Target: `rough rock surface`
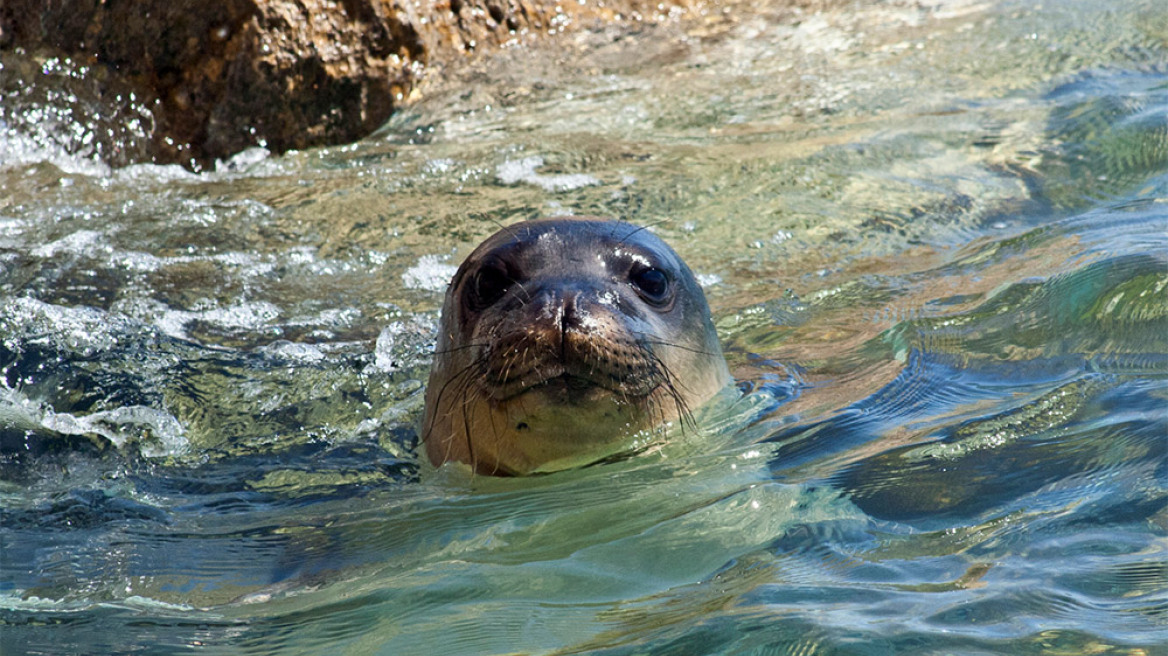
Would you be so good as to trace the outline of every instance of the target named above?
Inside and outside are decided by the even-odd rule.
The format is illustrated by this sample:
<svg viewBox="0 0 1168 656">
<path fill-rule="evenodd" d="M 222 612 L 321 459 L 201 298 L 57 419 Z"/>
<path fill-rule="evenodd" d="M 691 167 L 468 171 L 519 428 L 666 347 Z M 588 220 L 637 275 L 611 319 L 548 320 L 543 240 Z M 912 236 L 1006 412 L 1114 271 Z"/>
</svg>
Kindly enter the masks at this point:
<svg viewBox="0 0 1168 656">
<path fill-rule="evenodd" d="M 563 0 L 296 0 L 137 0 L 133 2 L 98 0 L 5 0 L 0 5 L 0 49 L 47 57 L 62 56 L 98 72 L 94 78 L 111 89 L 132 90 L 153 115 L 146 150 L 155 162 L 179 162 L 195 168 L 258 144 L 277 152 L 361 138 L 382 124 L 406 98 L 430 64 L 450 63 L 469 54 L 576 27 L 624 21 L 651 21 L 692 10 L 697 0 Z"/>
</svg>

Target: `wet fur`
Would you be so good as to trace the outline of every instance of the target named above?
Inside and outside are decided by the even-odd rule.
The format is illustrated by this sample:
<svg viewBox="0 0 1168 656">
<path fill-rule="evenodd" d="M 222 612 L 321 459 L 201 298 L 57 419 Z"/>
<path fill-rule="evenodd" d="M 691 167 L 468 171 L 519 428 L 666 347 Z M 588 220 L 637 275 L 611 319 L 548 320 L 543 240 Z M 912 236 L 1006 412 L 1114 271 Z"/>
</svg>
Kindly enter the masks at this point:
<svg viewBox="0 0 1168 656">
<path fill-rule="evenodd" d="M 605 459 L 633 448 L 629 436 L 676 419 L 684 429 L 696 427 L 692 405 L 703 402 L 729 380 L 699 286 L 674 253 L 643 228 L 612 221 L 582 220 L 554 220 L 504 227 L 464 263 L 448 291 L 421 435 L 432 463 L 461 460 L 481 474 L 525 474 L 542 466 L 531 458 L 549 454 L 552 464 L 573 457 L 561 451 L 580 437 L 582 458 Z M 581 258 L 574 265 L 559 261 L 528 242 L 549 234 L 575 257 L 595 246 L 600 227 L 612 250 L 635 241 L 644 252 L 663 253 L 681 268 L 675 270 L 677 293 L 686 295 L 680 315 L 672 316 L 673 305 L 654 314 L 605 269 L 603 275 L 584 273 L 590 266 Z M 459 297 L 474 280 L 476 262 L 526 246 L 515 258 L 535 257 L 536 288 L 512 277 L 499 308 L 480 310 L 481 317 L 466 325 L 468 311 Z M 543 283 L 542 274 L 572 278 L 578 267 L 583 284 L 570 293 Z M 699 333 L 682 335 L 706 348 L 663 338 L 660 323 L 678 330 L 677 321 Z M 566 420 L 563 426 L 547 423 L 556 416 Z M 552 439 L 543 446 L 535 437 L 546 434 Z M 529 434 L 526 417 L 538 419 Z M 616 425 L 629 426 L 629 431 L 611 429 Z M 694 381 L 695 390 L 681 381 Z M 674 371 L 682 363 L 687 371 Z M 617 240 L 617 230 L 627 231 Z"/>
</svg>

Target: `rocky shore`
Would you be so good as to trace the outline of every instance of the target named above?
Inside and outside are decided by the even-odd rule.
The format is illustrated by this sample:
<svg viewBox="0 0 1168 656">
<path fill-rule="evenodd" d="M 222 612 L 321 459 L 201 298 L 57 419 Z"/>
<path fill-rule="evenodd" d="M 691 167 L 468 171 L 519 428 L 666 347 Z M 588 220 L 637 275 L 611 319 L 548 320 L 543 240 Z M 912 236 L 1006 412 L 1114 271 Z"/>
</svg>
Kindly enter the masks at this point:
<svg viewBox="0 0 1168 656">
<path fill-rule="evenodd" d="M 141 0 L 134 2 L 106 2 L 102 0 L 6 0 L 0 7 L 0 61 L 19 59 L 26 64 L 1 66 L 9 114 L 28 97 L 45 62 L 67 61 L 85 71 L 86 110 L 109 123 L 97 138 L 124 129 L 125 98 L 132 98 L 143 126 L 137 147 L 107 148 L 99 154 L 114 165 L 146 160 L 198 168 L 259 144 L 274 152 L 352 141 L 371 133 L 408 99 L 418 83 L 432 71 L 498 48 L 553 37 L 562 32 L 606 25 L 662 22 L 705 9 L 695 0 L 436 0 L 227 0 L 211 3 L 194 0 Z"/>
</svg>

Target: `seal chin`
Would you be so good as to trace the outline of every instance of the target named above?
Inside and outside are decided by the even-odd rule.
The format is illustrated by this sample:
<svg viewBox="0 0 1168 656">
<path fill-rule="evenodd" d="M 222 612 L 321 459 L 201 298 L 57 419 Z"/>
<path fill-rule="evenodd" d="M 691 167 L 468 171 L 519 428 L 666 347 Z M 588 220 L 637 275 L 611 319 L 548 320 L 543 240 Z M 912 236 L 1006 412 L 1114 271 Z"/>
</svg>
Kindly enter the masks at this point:
<svg viewBox="0 0 1168 656">
<path fill-rule="evenodd" d="M 482 473 L 520 475 L 585 466 L 631 449 L 636 435 L 657 423 L 646 419 L 647 410 L 653 403 L 648 399 L 622 399 L 612 391 L 580 380 L 561 377 L 531 388 L 507 401 L 491 405 L 491 419 L 483 425 L 484 433 L 475 440 L 473 455 L 476 470 Z"/>
</svg>

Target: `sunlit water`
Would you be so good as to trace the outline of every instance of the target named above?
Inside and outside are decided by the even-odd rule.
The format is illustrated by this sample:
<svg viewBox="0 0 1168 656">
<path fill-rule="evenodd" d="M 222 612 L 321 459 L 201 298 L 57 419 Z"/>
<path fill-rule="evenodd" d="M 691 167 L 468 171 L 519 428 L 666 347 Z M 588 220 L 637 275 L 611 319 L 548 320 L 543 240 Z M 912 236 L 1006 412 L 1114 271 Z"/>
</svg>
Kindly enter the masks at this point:
<svg viewBox="0 0 1168 656">
<path fill-rule="evenodd" d="M 756 6 L 631 34 L 591 33 L 567 38 L 561 50 L 515 49 L 447 84 L 430 84 L 422 100 L 363 143 L 274 157 L 253 150 L 202 174 L 148 164 L 111 169 L 99 162 L 102 123 L 85 123 L 70 86 L 87 74 L 71 61 L 45 64 L 40 92 L 8 81 L 0 130 L 0 549 L 0 648 L 6 654 L 205 653 L 306 654 L 1156 654 L 1168 645 L 1168 458 L 1168 5 L 1155 0 L 1048 2 L 889 2 L 814 13 Z M 496 479 L 423 464 L 415 452 L 423 386 L 443 288 L 457 261 L 498 225 L 548 214 L 607 214 L 649 226 L 673 244 L 703 280 L 738 386 L 699 414 L 700 431 L 677 431 L 668 446 L 621 461 L 532 479 Z M 4 74 L 38 65 L 3 52 Z M 121 118 L 123 147 L 132 151 L 134 127 Z"/>
</svg>

